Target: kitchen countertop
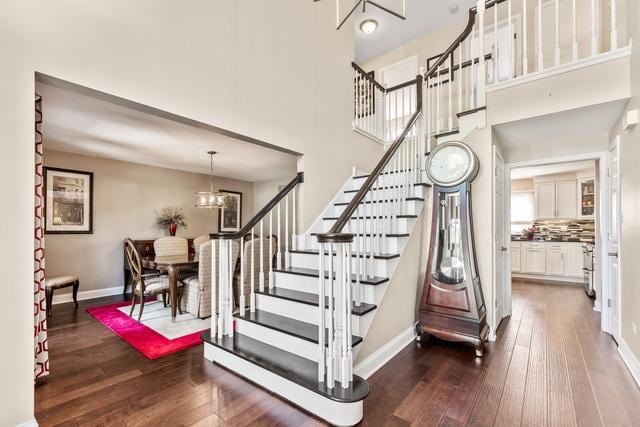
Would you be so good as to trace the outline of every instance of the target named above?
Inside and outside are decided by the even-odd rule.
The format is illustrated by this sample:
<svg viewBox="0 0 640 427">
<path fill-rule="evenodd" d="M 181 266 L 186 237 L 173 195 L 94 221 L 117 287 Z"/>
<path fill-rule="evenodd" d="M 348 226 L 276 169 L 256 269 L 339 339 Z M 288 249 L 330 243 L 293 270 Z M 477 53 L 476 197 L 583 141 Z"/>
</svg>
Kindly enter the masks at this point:
<svg viewBox="0 0 640 427">
<path fill-rule="evenodd" d="M 512 236 L 510 241 L 519 242 L 541 242 L 560 243 L 564 242 L 579 243 L 585 243 L 594 244 L 593 240 L 582 240 L 578 238 L 556 239 L 548 239 L 534 238 L 533 240 L 529 240 L 529 239 L 516 236 Z"/>
</svg>

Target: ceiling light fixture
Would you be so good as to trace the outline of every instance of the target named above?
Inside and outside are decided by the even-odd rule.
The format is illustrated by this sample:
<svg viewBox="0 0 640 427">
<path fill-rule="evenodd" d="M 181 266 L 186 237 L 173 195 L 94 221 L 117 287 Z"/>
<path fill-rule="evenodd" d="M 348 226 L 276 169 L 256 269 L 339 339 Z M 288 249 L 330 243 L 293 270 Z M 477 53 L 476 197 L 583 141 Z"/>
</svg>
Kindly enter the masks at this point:
<svg viewBox="0 0 640 427">
<path fill-rule="evenodd" d="M 210 191 L 198 192 L 194 193 L 194 201 L 195 207 L 200 208 L 214 209 L 225 208 L 227 204 L 227 195 L 220 192 L 214 192 L 213 188 L 213 156 L 217 153 L 214 151 L 210 151 L 206 152 L 210 155 Z"/>
<path fill-rule="evenodd" d="M 366 14 L 366 9 L 367 5 L 371 5 L 400 19 L 406 20 L 406 0 L 402 0 L 402 11 L 401 13 L 394 11 L 371 0 L 357 0 L 355 4 L 346 15 L 344 18 L 341 18 L 340 12 L 342 8 L 341 7 L 341 0 L 336 0 L 336 29 L 339 30 L 349 18 L 358 8 L 358 7 L 362 6 L 362 12 Z M 316 2 L 321 0 L 312 0 Z M 361 27 L 362 30 L 362 24 Z"/>
<path fill-rule="evenodd" d="M 372 19 L 367 19 L 363 21 L 362 21 L 360 25 L 360 29 L 363 33 L 367 34 L 371 34 L 372 33 L 376 30 L 378 26 L 378 22 L 376 20 Z"/>
<path fill-rule="evenodd" d="M 459 8 L 460 7 L 456 4 L 450 5 L 448 9 L 451 14 L 454 14 L 458 12 Z"/>
</svg>

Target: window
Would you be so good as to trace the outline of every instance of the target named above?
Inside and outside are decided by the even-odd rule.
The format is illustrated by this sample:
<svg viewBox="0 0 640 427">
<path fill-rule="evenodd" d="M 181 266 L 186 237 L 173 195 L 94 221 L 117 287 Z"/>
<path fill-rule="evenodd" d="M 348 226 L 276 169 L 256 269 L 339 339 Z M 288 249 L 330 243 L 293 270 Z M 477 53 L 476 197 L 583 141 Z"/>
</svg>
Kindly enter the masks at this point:
<svg viewBox="0 0 640 427">
<path fill-rule="evenodd" d="M 523 229 L 533 224 L 534 218 L 534 191 L 524 191 L 522 192 L 514 192 L 511 196 L 511 234 L 519 234 Z"/>
</svg>

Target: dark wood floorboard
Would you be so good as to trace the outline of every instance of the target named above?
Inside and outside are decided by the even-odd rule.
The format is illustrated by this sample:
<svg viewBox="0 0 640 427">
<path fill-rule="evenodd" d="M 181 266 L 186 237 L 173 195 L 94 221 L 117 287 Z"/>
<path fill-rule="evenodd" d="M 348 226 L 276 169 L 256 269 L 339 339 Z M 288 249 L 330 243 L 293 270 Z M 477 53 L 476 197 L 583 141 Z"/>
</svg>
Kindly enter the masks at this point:
<svg viewBox="0 0 640 427">
<path fill-rule="evenodd" d="M 365 403 L 363 426 L 517 426 L 604 426 L 617 425 L 640 426 L 640 391 L 619 356 L 614 341 L 600 330 L 600 315 L 592 310 L 590 301 L 580 287 L 522 281 L 513 281 L 513 314 L 501 323 L 497 342 L 489 343 L 485 358 L 477 359 L 470 348 L 433 339 L 407 346 L 370 379 L 371 391 Z M 199 346 L 150 362 L 85 312 L 86 307 L 121 301 L 119 296 L 81 302 L 78 311 L 69 304 L 57 305 L 49 322 L 49 339 L 51 374 L 45 382 L 36 386 L 36 416 L 40 426 L 321 426 L 323 422 L 221 367 L 205 361 Z"/>
</svg>

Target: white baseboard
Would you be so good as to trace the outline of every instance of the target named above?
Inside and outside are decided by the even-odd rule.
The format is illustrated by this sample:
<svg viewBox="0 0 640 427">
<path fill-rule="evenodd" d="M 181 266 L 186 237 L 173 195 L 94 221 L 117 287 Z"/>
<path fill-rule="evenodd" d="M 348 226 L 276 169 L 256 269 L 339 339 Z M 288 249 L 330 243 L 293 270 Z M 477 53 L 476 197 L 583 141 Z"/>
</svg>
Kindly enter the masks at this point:
<svg viewBox="0 0 640 427">
<path fill-rule="evenodd" d="M 114 287 L 92 290 L 82 291 L 78 291 L 77 300 L 84 300 L 103 297 L 121 294 L 123 290 L 123 286 L 118 286 Z M 65 293 L 60 293 L 54 292 L 53 305 L 64 303 L 68 303 L 73 301 L 72 294 L 71 292 Z"/>
<path fill-rule="evenodd" d="M 640 361 L 634 354 L 623 339 L 620 339 L 618 350 L 623 360 L 627 366 L 631 374 L 639 387 L 640 387 Z"/>
<path fill-rule="evenodd" d="M 406 346 L 415 340 L 416 335 L 415 330 L 415 324 L 412 325 L 384 345 L 374 353 L 358 364 L 354 369 L 354 373 L 359 376 L 366 379 L 372 375 L 398 353 Z"/>
<path fill-rule="evenodd" d="M 36 420 L 34 419 L 19 424 L 15 427 L 38 427 L 38 424 Z"/>
<path fill-rule="evenodd" d="M 516 273 L 512 273 L 512 278 L 518 278 L 536 280 L 551 282 L 557 282 L 563 284 L 579 286 L 584 286 L 581 278 L 576 277 L 554 276 L 540 275 L 532 274 Z"/>
<path fill-rule="evenodd" d="M 602 310 L 602 306 L 601 301 L 597 300 L 594 301 L 593 310 L 597 312 L 601 312 Z"/>
</svg>

